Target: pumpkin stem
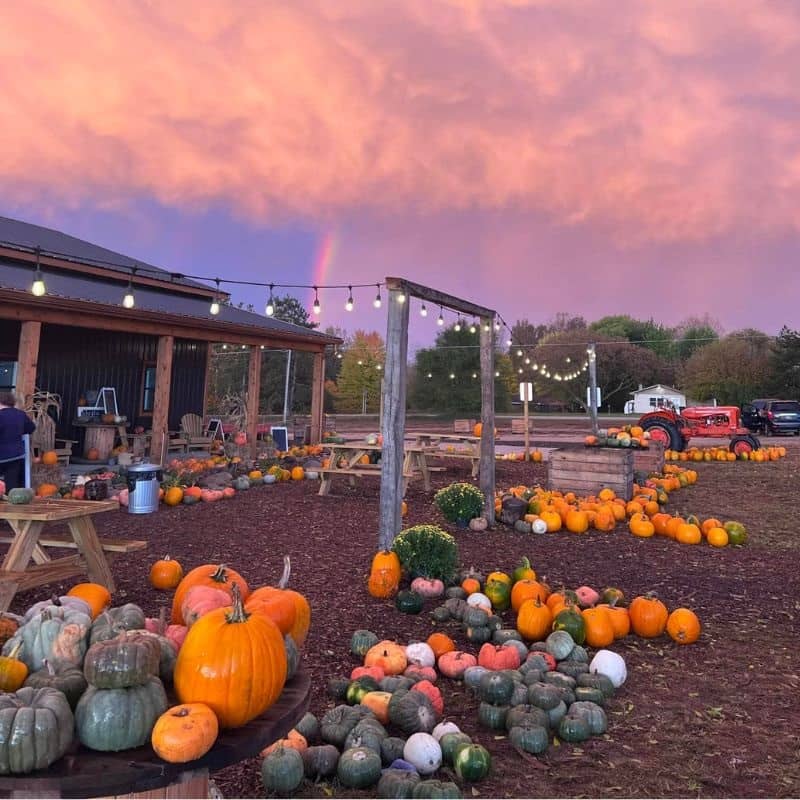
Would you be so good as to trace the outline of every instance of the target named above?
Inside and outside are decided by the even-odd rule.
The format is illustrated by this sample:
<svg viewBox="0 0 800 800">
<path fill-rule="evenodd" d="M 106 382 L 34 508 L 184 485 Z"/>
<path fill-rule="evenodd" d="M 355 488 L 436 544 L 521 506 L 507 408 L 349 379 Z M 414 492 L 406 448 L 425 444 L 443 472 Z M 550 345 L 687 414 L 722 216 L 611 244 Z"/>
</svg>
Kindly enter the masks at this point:
<svg viewBox="0 0 800 800">
<path fill-rule="evenodd" d="M 291 564 L 289 555 L 284 555 L 284 567 L 282 575 L 278 583 L 278 588 L 285 589 L 288 585 L 289 580 L 291 572 Z"/>
<path fill-rule="evenodd" d="M 57 606 L 61 606 L 62 604 L 58 595 L 52 595 L 51 598 L 51 605 Z"/>
<path fill-rule="evenodd" d="M 221 563 L 214 572 L 210 576 L 211 580 L 221 583 L 226 583 L 228 579 L 227 576 L 227 565 Z"/>
<path fill-rule="evenodd" d="M 185 717 L 190 715 L 189 709 L 184 706 L 173 712 L 172 711 L 172 716 L 179 717 Z"/>
<path fill-rule="evenodd" d="M 225 616 L 228 623 L 237 623 L 246 622 L 250 615 L 244 608 L 241 596 L 241 592 L 237 583 L 233 582 L 231 593 L 233 602 L 231 612 Z"/>
<path fill-rule="evenodd" d="M 17 659 L 20 652 L 23 646 L 23 641 L 20 639 L 14 646 L 9 653 L 7 657 L 11 659 Z"/>
<path fill-rule="evenodd" d="M 166 620 L 166 607 L 161 607 L 159 614 L 159 632 L 161 635 L 165 635 L 167 625 Z"/>
<path fill-rule="evenodd" d="M 57 673 L 52 663 L 47 659 L 43 659 L 43 663 L 48 672 L 48 675 L 52 677 Z"/>
</svg>

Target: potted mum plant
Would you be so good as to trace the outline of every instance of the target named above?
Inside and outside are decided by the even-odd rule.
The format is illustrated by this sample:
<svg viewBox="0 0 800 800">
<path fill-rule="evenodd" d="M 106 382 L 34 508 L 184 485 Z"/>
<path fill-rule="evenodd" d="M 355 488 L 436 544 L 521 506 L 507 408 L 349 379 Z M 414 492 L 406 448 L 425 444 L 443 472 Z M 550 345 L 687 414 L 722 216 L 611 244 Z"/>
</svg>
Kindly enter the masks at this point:
<svg viewBox="0 0 800 800">
<path fill-rule="evenodd" d="M 439 490 L 435 496 L 435 501 L 439 509 L 447 520 L 456 524 L 460 527 L 467 527 L 470 520 L 481 515 L 484 504 L 484 498 L 482 492 L 476 487 L 468 483 L 454 483 Z"/>
</svg>

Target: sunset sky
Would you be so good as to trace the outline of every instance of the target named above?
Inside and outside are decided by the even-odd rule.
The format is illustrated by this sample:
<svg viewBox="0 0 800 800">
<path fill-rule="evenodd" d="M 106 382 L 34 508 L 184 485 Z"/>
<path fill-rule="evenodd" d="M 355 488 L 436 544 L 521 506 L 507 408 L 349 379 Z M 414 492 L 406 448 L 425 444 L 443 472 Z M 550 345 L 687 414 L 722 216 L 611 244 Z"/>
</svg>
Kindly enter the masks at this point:
<svg viewBox="0 0 800 800">
<path fill-rule="evenodd" d="M 689 315 L 711 313 L 728 330 L 754 325 L 775 334 L 783 323 L 799 328 L 800 269 L 800 3 L 751 0 L 634 0 L 354 0 L 228 1 L 29 0 L 4 4 L 0 41 L 0 214 L 44 224 L 176 271 L 280 282 L 360 283 L 398 274 L 497 308 L 509 323 L 523 317 L 539 323 L 565 310 L 588 318 L 624 312 L 673 324 Z M 375 288 L 355 293 L 357 314 L 343 311 L 347 291 L 322 293 L 321 323 L 384 330 L 384 316 L 371 307 Z M 414 321 L 414 342 L 431 342 L 436 330 L 435 315 Z M 262 307 L 265 297 L 233 289 L 234 298 Z"/>
</svg>

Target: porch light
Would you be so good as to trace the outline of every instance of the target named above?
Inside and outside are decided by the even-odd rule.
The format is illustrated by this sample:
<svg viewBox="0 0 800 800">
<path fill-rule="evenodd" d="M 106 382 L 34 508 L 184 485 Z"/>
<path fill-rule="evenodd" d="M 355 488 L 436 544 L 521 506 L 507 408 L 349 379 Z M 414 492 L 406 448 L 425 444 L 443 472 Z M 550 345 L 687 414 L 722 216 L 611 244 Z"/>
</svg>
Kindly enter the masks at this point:
<svg viewBox="0 0 800 800">
<path fill-rule="evenodd" d="M 136 272 L 136 267 L 132 268 L 126 293 L 123 299 L 122 304 L 126 309 L 130 309 L 134 307 L 135 303 L 132 280 Z"/>
<path fill-rule="evenodd" d="M 31 287 L 31 291 L 34 296 L 39 297 L 46 295 L 46 288 L 40 266 L 40 248 L 36 246 L 36 265 L 34 275 L 34 279 Z"/>
<path fill-rule="evenodd" d="M 275 309 L 274 297 L 273 292 L 274 288 L 274 284 L 270 284 L 269 288 L 270 290 L 269 298 L 268 299 L 265 310 L 266 316 L 270 317 L 274 315 Z"/>
<path fill-rule="evenodd" d="M 424 303 L 423 303 L 420 309 L 420 316 L 425 317 L 427 317 L 428 312 L 426 307 Z"/>
<path fill-rule="evenodd" d="M 374 307 L 377 309 L 381 308 L 382 302 L 380 290 L 380 284 L 376 284 L 377 292 L 376 298 L 373 302 Z"/>
<path fill-rule="evenodd" d="M 476 326 L 474 321 L 470 324 L 469 331 L 470 333 L 474 334 L 476 331 Z"/>
<path fill-rule="evenodd" d="M 312 286 L 315 292 L 315 296 L 313 306 L 313 313 L 317 315 L 321 314 L 321 307 L 318 295 L 318 286 Z"/>
<path fill-rule="evenodd" d="M 456 325 L 455 323 L 454 329 L 456 332 L 460 332 L 461 328 L 461 319 L 460 314 L 457 318 Z"/>
<path fill-rule="evenodd" d="M 491 326 L 489 322 L 487 320 L 484 324 L 483 329 L 486 332 L 490 332 L 491 328 Z"/>
<path fill-rule="evenodd" d="M 494 325 L 494 327 L 495 331 L 499 331 L 501 327 L 499 320 L 495 320 Z"/>
<path fill-rule="evenodd" d="M 406 295 L 404 291 L 402 289 L 399 294 L 397 296 L 397 302 L 401 304 L 405 303 L 406 299 Z"/>
<path fill-rule="evenodd" d="M 437 320 L 437 325 L 439 326 L 443 326 L 444 324 L 443 310 L 441 306 L 440 307 L 440 313 Z"/>
<path fill-rule="evenodd" d="M 345 305 L 345 308 L 348 312 L 353 310 L 354 304 L 352 293 L 352 286 L 349 286 L 349 295 Z"/>
<path fill-rule="evenodd" d="M 210 307 L 209 311 L 211 315 L 215 316 L 220 313 L 220 280 L 215 278 L 216 288 L 216 293 Z"/>
</svg>

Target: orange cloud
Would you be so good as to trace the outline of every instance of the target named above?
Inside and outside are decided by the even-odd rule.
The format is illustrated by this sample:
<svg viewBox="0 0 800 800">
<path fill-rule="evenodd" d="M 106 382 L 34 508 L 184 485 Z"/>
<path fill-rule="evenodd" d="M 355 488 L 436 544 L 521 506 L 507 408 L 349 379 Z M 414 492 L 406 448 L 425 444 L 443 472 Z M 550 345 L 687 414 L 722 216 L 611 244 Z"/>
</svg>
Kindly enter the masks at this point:
<svg viewBox="0 0 800 800">
<path fill-rule="evenodd" d="M 800 135 L 797 130 L 800 14 L 792 4 L 757 4 L 744 0 L 675 0 L 662 4 L 617 0 L 589 4 L 578 0 L 412 0 L 401 3 L 365 3 L 358 0 L 273 2 L 87 0 L 57 3 L 32 0 L 6 7 L 0 34 L 0 187 L 12 203 L 116 205 L 143 195 L 183 208 L 222 203 L 266 224 L 295 219 L 339 220 L 367 208 L 380 215 L 486 210 L 546 216 L 559 225 L 585 222 L 609 230 L 619 243 L 701 240 L 738 229 L 788 230 L 800 228 Z"/>
</svg>

